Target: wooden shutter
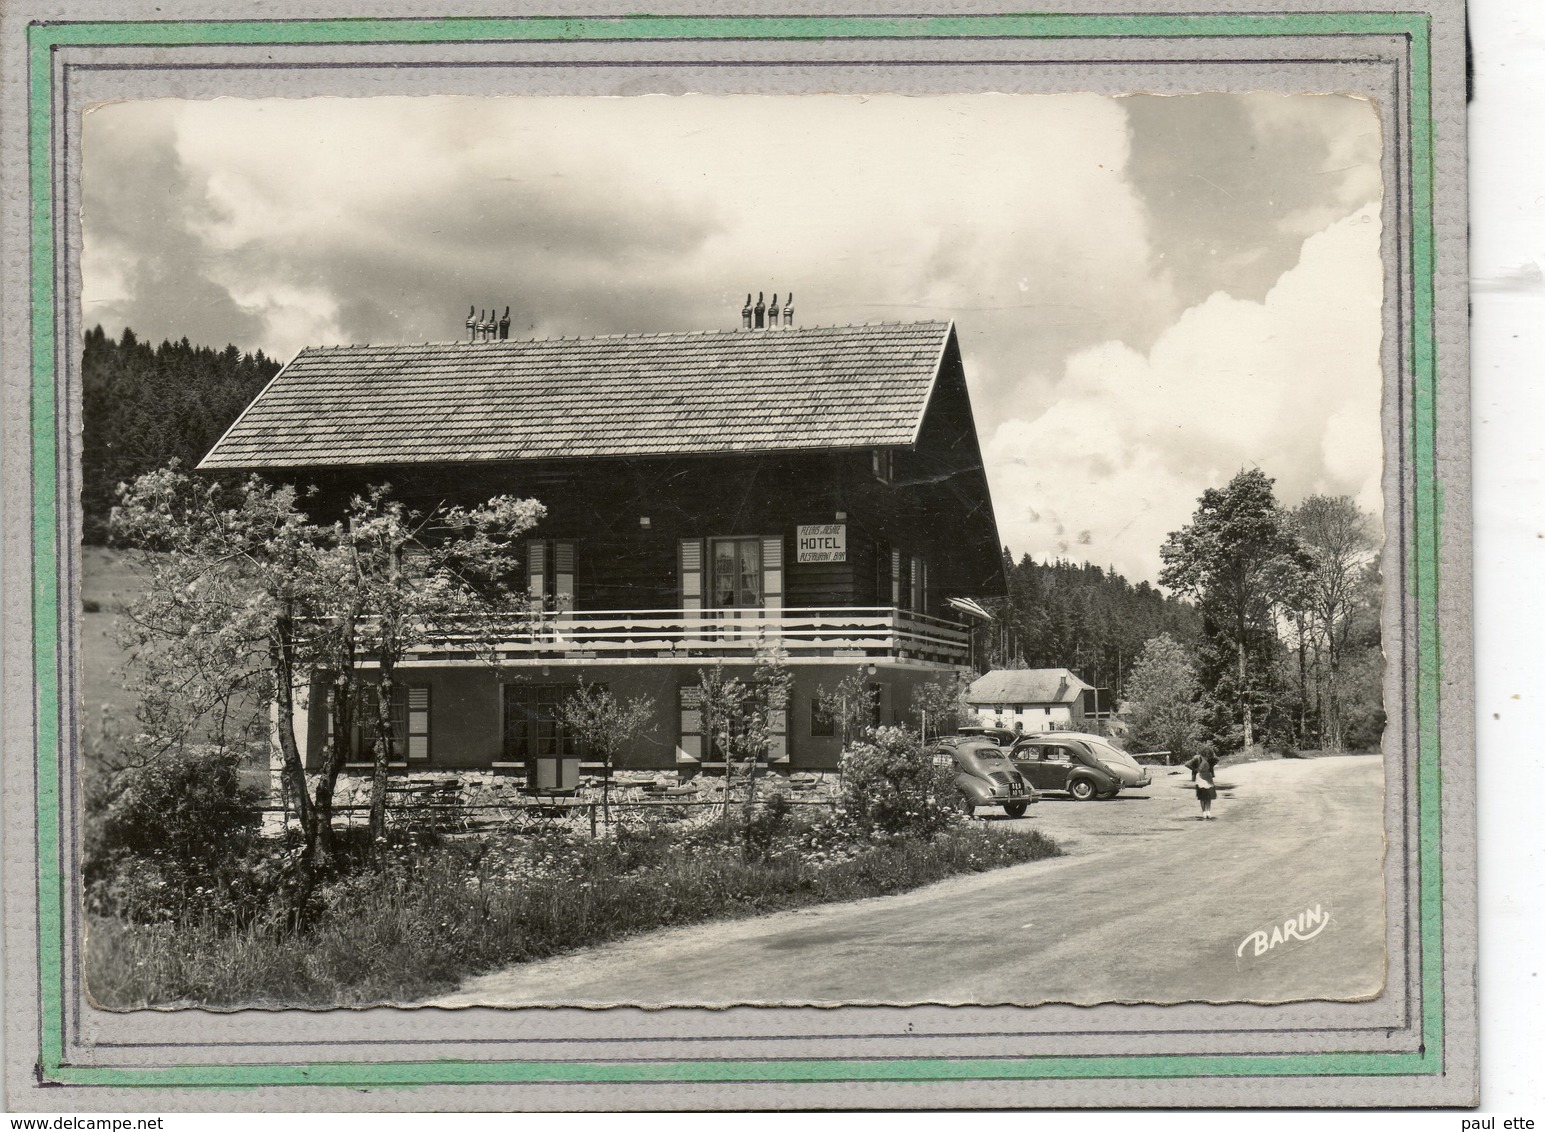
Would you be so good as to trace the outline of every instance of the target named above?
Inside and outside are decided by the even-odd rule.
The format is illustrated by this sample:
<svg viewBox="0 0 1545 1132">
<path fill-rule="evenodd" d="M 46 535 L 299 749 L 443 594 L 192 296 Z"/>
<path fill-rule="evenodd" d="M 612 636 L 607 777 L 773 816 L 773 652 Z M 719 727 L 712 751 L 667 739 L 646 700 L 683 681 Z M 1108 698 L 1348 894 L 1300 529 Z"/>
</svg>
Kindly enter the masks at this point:
<svg viewBox="0 0 1545 1132">
<path fill-rule="evenodd" d="M 407 689 L 407 756 L 409 760 L 427 760 L 430 756 L 430 688 L 426 685 L 410 685 Z"/>
<path fill-rule="evenodd" d="M 546 543 L 541 540 L 528 540 L 527 547 L 528 592 L 533 610 L 543 610 L 547 589 L 546 580 L 548 575 L 547 550 Z"/>
<path fill-rule="evenodd" d="M 763 606 L 773 618 L 779 616 L 783 607 L 784 581 L 783 555 L 784 551 L 783 540 L 781 536 L 762 538 L 761 552 L 763 579 Z"/>
<path fill-rule="evenodd" d="M 902 552 L 898 549 L 891 549 L 891 604 L 899 609 L 902 602 Z"/>
<path fill-rule="evenodd" d="M 679 722 L 680 739 L 676 758 L 678 763 L 700 763 L 703 758 L 703 730 L 701 706 L 701 691 L 698 685 L 678 688 Z"/>
<path fill-rule="evenodd" d="M 678 566 L 678 584 L 683 623 L 683 635 L 686 640 L 696 639 L 703 605 L 704 575 L 704 543 L 702 539 L 683 539 L 679 541 Z"/>
<path fill-rule="evenodd" d="M 767 758 L 769 763 L 781 764 L 788 762 L 788 710 L 784 709 L 769 712 L 769 740 Z"/>
<path fill-rule="evenodd" d="M 921 613 L 926 611 L 926 598 L 925 565 L 922 558 L 914 555 L 911 560 L 911 602 L 910 606 L 913 611 Z"/>
<path fill-rule="evenodd" d="M 553 587 L 554 600 L 553 607 L 561 611 L 573 610 L 574 606 L 575 542 L 571 540 L 557 540 L 552 543 L 553 555 L 552 567 L 554 580 Z"/>
</svg>

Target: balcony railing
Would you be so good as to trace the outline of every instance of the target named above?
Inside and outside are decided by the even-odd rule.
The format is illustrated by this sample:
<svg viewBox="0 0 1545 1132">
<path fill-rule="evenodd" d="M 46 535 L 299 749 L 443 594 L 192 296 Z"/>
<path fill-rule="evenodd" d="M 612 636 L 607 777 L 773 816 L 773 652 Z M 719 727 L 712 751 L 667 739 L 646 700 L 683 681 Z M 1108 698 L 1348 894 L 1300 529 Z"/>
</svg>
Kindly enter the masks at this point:
<svg viewBox="0 0 1545 1132">
<path fill-rule="evenodd" d="M 965 625 L 887 606 L 723 610 L 612 610 L 533 613 L 509 625 L 491 644 L 498 659 L 512 661 L 562 657 L 627 658 L 676 658 L 753 656 L 762 647 L 780 647 L 792 658 L 827 657 L 879 657 L 959 664 L 968 661 L 971 640 Z M 411 655 L 422 660 L 475 648 L 471 635 L 448 633 Z"/>
</svg>

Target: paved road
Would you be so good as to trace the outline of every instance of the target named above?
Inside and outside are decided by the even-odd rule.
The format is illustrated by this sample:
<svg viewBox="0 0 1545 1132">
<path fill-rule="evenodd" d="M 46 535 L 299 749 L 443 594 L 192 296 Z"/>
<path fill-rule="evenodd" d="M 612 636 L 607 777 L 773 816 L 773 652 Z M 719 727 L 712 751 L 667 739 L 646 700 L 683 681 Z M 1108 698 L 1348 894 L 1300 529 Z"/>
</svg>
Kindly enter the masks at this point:
<svg viewBox="0 0 1545 1132">
<path fill-rule="evenodd" d="M 832 1003 L 976 1003 L 1246 1001 L 1361 998 L 1376 995 L 1384 983 L 1382 765 L 1375 757 L 1253 763 L 1219 771 L 1218 821 L 1200 823 L 1188 776 L 1159 769 L 1153 786 L 1105 803 L 1045 799 L 1020 820 L 998 819 L 1011 828 L 1039 828 L 1058 838 L 1068 856 L 942 882 L 908 894 L 655 933 L 475 978 L 438 1005 Z M 1272 940 L 1272 931 L 1290 919 L 1305 939 Z M 1326 919 L 1317 933 L 1306 913 L 1318 908 Z M 1263 953 L 1245 937 L 1262 930 Z"/>
</svg>

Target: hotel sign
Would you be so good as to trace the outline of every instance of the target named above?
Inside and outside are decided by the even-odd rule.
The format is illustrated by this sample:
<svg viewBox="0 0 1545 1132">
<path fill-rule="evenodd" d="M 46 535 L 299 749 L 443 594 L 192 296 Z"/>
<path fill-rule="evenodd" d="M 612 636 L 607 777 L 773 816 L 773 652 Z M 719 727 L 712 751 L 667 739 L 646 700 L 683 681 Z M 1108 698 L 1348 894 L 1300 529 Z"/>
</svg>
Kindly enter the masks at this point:
<svg viewBox="0 0 1545 1132">
<path fill-rule="evenodd" d="M 803 525 L 797 527 L 797 563 L 846 563 L 846 523 Z"/>
</svg>

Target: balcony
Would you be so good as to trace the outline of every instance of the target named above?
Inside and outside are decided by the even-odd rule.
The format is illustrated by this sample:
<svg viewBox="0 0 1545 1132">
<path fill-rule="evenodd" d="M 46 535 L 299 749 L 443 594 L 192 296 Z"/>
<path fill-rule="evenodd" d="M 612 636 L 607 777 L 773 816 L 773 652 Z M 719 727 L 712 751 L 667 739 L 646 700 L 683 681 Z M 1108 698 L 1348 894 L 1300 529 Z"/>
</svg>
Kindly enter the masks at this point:
<svg viewBox="0 0 1545 1132">
<path fill-rule="evenodd" d="M 501 662 L 570 658 L 618 659 L 635 658 L 681 659 L 753 657 L 761 647 L 781 647 L 790 658 L 885 658 L 949 664 L 967 664 L 970 653 L 970 632 L 960 623 L 888 607 L 834 607 L 769 610 L 612 610 L 533 613 L 513 623 L 490 646 Z M 414 651 L 409 658 L 421 661 L 479 650 L 470 635 L 442 634 L 435 645 Z"/>
</svg>

